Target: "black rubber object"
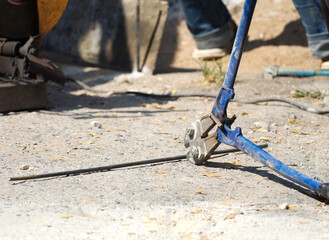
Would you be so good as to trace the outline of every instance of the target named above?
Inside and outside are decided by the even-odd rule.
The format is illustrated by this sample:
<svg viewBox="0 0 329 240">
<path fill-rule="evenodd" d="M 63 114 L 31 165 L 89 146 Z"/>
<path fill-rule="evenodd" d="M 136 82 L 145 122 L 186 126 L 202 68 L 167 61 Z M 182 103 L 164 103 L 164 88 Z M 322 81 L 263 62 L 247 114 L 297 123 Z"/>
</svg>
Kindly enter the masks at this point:
<svg viewBox="0 0 329 240">
<path fill-rule="evenodd" d="M 329 183 L 322 183 L 319 187 L 317 191 L 317 194 L 321 197 L 326 199 L 329 200 Z"/>
</svg>

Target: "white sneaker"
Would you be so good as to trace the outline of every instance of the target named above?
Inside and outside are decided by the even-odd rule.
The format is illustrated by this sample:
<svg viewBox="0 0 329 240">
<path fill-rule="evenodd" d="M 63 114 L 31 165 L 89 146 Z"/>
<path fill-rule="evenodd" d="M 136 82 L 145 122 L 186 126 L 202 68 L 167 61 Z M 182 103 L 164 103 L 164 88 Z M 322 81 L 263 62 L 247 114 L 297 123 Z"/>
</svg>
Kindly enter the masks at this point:
<svg viewBox="0 0 329 240">
<path fill-rule="evenodd" d="M 321 65 L 320 69 L 323 70 L 329 70 L 329 61 L 325 61 L 321 63 Z"/>
<path fill-rule="evenodd" d="M 212 60 L 221 58 L 228 54 L 224 49 L 218 48 L 215 48 L 211 49 L 198 49 L 194 50 L 192 57 L 197 60 Z"/>
</svg>

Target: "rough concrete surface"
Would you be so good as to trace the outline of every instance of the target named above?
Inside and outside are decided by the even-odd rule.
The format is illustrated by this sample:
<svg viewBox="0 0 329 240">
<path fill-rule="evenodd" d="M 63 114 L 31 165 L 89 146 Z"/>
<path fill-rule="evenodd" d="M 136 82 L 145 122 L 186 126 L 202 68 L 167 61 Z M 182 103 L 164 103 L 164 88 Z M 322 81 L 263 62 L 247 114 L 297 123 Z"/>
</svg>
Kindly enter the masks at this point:
<svg viewBox="0 0 329 240">
<path fill-rule="evenodd" d="M 329 207 L 303 188 L 281 177 L 246 155 L 239 153 L 211 158 L 205 166 L 196 166 L 183 161 L 128 168 L 82 175 L 29 181 L 9 182 L 8 177 L 93 167 L 184 154 L 185 150 L 182 141 L 186 126 L 191 122 L 210 112 L 213 102 L 212 98 L 182 98 L 170 101 L 134 96 L 95 94 L 81 89 L 71 82 L 63 88 L 49 83 L 50 110 L 1 114 L 0 119 L 1 136 L 0 149 L 1 194 L 0 201 L 0 239 L 254 239 L 329 239 Z M 328 116 L 312 114 L 280 103 L 269 103 L 265 105 L 246 105 L 230 102 L 229 113 L 238 115 L 235 125 L 242 127 L 244 135 L 256 143 L 268 142 L 269 147 L 267 151 L 294 169 L 329 183 L 328 161 L 329 149 Z M 161 74 L 153 76 L 137 76 L 90 68 L 64 67 L 65 74 L 83 81 L 96 89 L 109 92 L 133 89 L 146 92 L 160 93 L 217 93 L 218 86 L 204 83 L 200 72 Z M 235 85 L 236 99 L 249 100 L 270 97 L 290 98 L 290 91 L 295 87 L 329 89 L 329 83 L 327 77 L 307 78 L 276 78 L 268 81 L 258 74 L 240 74 Z M 329 109 L 327 98 L 321 100 L 299 99 L 294 101 L 319 109 Z M 221 144 L 219 149 L 230 148 Z"/>
</svg>

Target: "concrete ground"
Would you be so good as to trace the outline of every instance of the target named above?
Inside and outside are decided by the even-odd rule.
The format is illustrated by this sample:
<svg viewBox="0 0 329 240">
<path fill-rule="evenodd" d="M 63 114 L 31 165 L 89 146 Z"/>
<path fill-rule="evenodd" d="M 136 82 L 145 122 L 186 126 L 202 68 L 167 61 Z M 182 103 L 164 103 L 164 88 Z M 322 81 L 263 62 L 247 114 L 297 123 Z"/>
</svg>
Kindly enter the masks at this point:
<svg viewBox="0 0 329 240">
<path fill-rule="evenodd" d="M 214 100 L 210 98 L 182 98 L 170 101 L 136 96 L 97 94 L 89 92 L 70 83 L 64 88 L 49 83 L 49 96 L 52 108 L 47 110 L 1 114 L 0 170 L 1 174 L 0 207 L 0 239 L 249 239 L 329 239 L 329 206 L 303 188 L 281 177 L 247 155 L 238 153 L 214 157 L 205 165 L 197 167 L 186 161 L 179 161 L 73 176 L 26 181 L 9 182 L 8 177 L 78 169 L 185 154 L 185 150 L 182 142 L 186 126 L 191 122 L 210 112 Z M 229 104 L 229 113 L 238 115 L 235 125 L 242 127 L 244 136 L 257 143 L 269 143 L 267 151 L 294 169 L 329 183 L 329 138 L 328 115 L 318 115 L 300 110 L 282 103 L 271 103 L 259 105 Z M 155 93 L 218 93 L 218 85 L 204 83 L 200 72 L 161 74 L 153 76 L 133 76 L 100 69 L 67 67 L 63 70 L 70 76 L 83 81 L 98 90 L 109 91 L 136 90 Z M 277 78 L 267 81 L 259 74 L 240 74 L 236 83 L 236 99 L 250 100 L 268 97 L 290 98 L 290 91 L 297 87 L 329 90 L 328 77 L 304 78 Z M 323 99 L 292 99 L 299 103 L 319 109 L 329 109 L 328 96 Z M 225 149 L 230 147 L 221 145 L 218 149 Z"/>
</svg>

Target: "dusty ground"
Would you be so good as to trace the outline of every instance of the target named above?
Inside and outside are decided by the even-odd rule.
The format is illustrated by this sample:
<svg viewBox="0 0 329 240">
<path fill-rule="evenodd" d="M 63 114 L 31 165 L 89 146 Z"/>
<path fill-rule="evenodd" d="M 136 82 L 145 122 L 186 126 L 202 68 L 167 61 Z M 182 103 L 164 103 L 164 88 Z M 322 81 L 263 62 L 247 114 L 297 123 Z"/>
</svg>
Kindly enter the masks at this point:
<svg viewBox="0 0 329 240">
<path fill-rule="evenodd" d="M 305 194 L 302 188 L 278 176 L 244 154 L 232 154 L 214 158 L 205 166 L 195 166 L 185 161 L 84 175 L 14 183 L 8 181 L 8 177 L 107 165 L 153 158 L 184 154 L 185 150 L 182 143 L 186 125 L 210 111 L 213 100 L 201 98 L 184 98 L 169 102 L 134 96 L 117 96 L 107 97 L 95 96 L 70 84 L 64 88 L 53 85 L 48 86 L 52 109 L 32 112 L 11 113 L 1 116 L 1 174 L 2 178 L 0 218 L 1 223 L 0 234 L 2 239 L 236 239 L 329 239 L 329 207 L 311 195 Z M 313 177 L 317 176 L 325 181 L 329 181 L 328 167 L 329 139 L 328 117 L 309 113 L 278 103 L 257 106 L 231 103 L 229 111 L 238 115 L 236 126 L 241 126 L 246 137 L 258 143 L 269 142 L 269 152 L 290 166 Z M 200 83 L 201 73 L 165 74 L 131 80 L 123 76 L 113 78 L 117 74 L 107 71 L 92 71 L 85 74 L 66 68 L 71 76 L 81 79 L 100 90 L 116 91 L 130 89 L 160 93 L 175 91 L 179 93 L 217 93 L 216 87 Z M 319 88 L 329 89 L 327 78 L 263 80 L 261 76 L 239 76 L 236 86 L 237 98 L 245 100 L 266 97 L 280 97 L 289 98 L 292 85 L 306 87 L 311 84 Z M 303 99 L 297 102 L 321 109 L 329 108 L 328 102 Z M 290 205 L 291 210 L 281 210 L 280 206 L 286 203 Z M 95 120 L 102 124 L 101 128 L 91 126 Z M 23 165 L 29 166 L 29 170 L 20 170 Z"/>
<path fill-rule="evenodd" d="M 210 112 L 214 99 L 200 98 L 183 98 L 170 101 L 134 96 L 111 96 L 92 94 L 70 83 L 63 88 L 49 83 L 49 98 L 52 106 L 50 110 L 1 114 L 0 119 L 1 142 L 0 147 L 1 196 L 0 201 L 0 239 L 325 239 L 329 238 L 329 208 L 319 199 L 301 187 L 281 177 L 244 154 L 233 154 L 212 158 L 205 166 L 195 166 L 185 161 L 115 170 L 107 172 L 13 183 L 8 181 L 9 176 L 25 175 L 109 165 L 111 164 L 184 154 L 185 150 L 182 141 L 187 124 Z M 329 136 L 328 117 L 305 112 L 280 103 L 270 103 L 266 105 L 245 105 L 230 102 L 229 113 L 238 115 L 235 125 L 242 127 L 244 135 L 256 143 L 268 142 L 269 147 L 267 151 L 294 169 L 329 183 Z M 235 87 L 236 99 L 247 100 L 269 97 L 290 98 L 290 92 L 294 87 L 307 88 L 329 89 L 329 83 L 327 77 L 305 78 L 277 78 L 265 81 L 259 70 L 263 65 L 272 64 L 272 59 L 281 59 L 276 62 L 281 65 L 307 68 L 315 66 L 306 46 L 264 46 L 251 47 L 245 54 Z M 64 67 L 65 73 L 102 91 L 136 90 L 157 93 L 210 93 L 217 94 L 218 86 L 204 84 L 200 72 L 163 74 L 136 77 L 100 69 Z M 299 103 L 319 109 L 329 109 L 329 101 L 327 97 L 319 100 L 297 99 Z M 288 7 L 280 6 L 288 12 L 279 30 L 296 15 L 288 1 L 282 1 Z M 267 1 L 259 1 L 254 25 L 262 22 L 261 13 Z M 291 56 L 296 51 L 309 59 L 299 58 L 295 66 Z M 191 64 L 174 62 L 173 68 L 196 67 Z M 266 35 L 268 23 L 264 20 L 264 40 L 278 35 Z M 250 41 L 260 41 L 256 36 L 251 29 Z M 268 18 L 281 19 L 279 16 L 269 14 Z M 282 204 L 288 204 L 290 209 L 281 209 Z M 279 12 L 280 4 L 273 6 Z M 187 60 L 189 55 L 182 53 Z M 94 126 L 96 121 L 101 127 Z M 228 147 L 221 145 L 220 150 Z"/>
</svg>

